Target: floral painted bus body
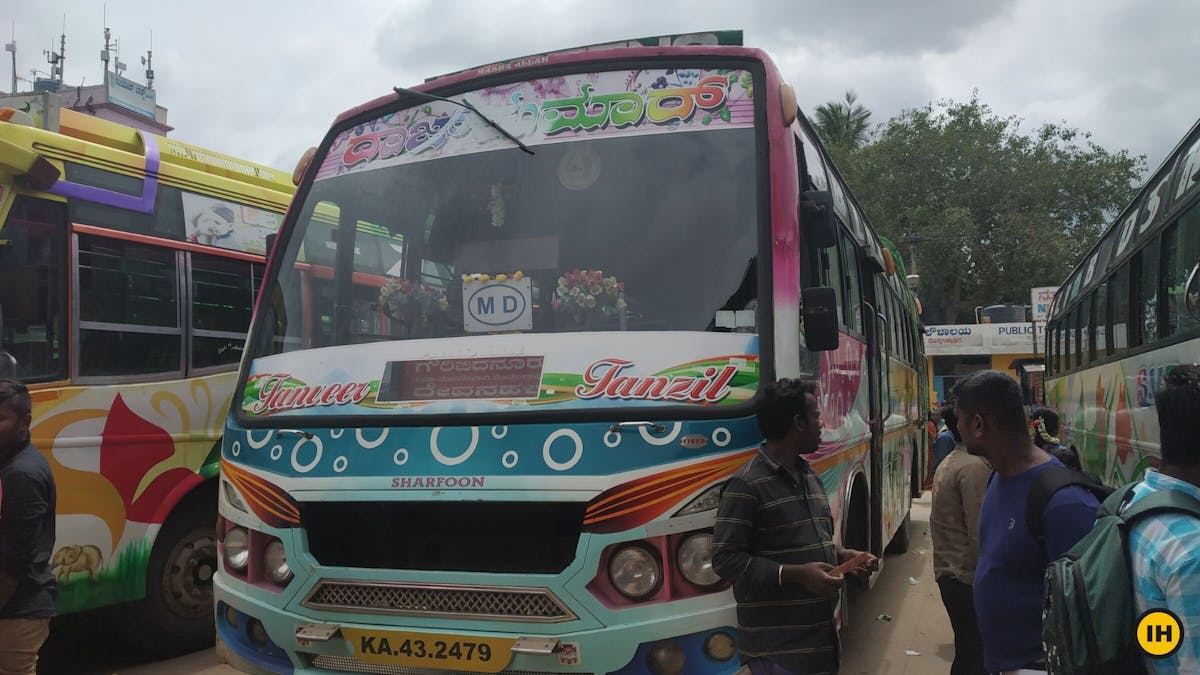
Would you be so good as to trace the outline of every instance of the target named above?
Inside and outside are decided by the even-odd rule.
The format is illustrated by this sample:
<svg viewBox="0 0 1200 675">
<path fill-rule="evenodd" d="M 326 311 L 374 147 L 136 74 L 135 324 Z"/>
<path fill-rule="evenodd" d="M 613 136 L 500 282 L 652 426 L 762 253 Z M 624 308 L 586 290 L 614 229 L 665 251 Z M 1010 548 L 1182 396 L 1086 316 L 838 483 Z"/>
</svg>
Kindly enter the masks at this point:
<svg viewBox="0 0 1200 675">
<path fill-rule="evenodd" d="M 248 672 L 682 672 L 732 672 L 738 667 L 732 592 L 711 570 L 709 545 L 720 485 L 761 444 L 751 404 L 760 383 L 779 377 L 818 377 L 826 429 L 820 450 L 809 458 L 826 485 L 839 538 L 879 554 L 895 534 L 902 545 L 925 429 L 919 422 L 920 344 L 911 294 L 812 135 L 770 58 L 756 48 L 709 46 L 611 46 L 527 58 L 434 79 L 415 91 L 403 89 L 342 115 L 314 154 L 280 235 L 259 303 L 223 445 L 217 626 L 231 663 Z"/>
<path fill-rule="evenodd" d="M 1200 194 L 1200 126 L 1197 122 L 1055 295 L 1046 332 L 1046 395 L 1048 405 L 1060 411 L 1062 441 L 1078 448 L 1085 467 L 1115 487 L 1141 478 L 1146 470 L 1159 462 L 1159 430 L 1154 398 L 1164 378 L 1173 366 L 1200 362 Z"/>
<path fill-rule="evenodd" d="M 265 265 L 266 235 L 276 233 L 294 188 L 285 173 L 57 106 L 54 94 L 0 100 L 0 144 L 0 376 L 16 377 L 29 384 L 33 400 L 32 442 L 48 459 L 57 484 L 56 544 L 51 563 L 58 582 L 58 613 L 65 614 L 138 600 L 119 624 L 163 654 L 211 645 L 212 575 L 216 561 L 214 530 L 219 444 L 256 292 Z"/>
</svg>

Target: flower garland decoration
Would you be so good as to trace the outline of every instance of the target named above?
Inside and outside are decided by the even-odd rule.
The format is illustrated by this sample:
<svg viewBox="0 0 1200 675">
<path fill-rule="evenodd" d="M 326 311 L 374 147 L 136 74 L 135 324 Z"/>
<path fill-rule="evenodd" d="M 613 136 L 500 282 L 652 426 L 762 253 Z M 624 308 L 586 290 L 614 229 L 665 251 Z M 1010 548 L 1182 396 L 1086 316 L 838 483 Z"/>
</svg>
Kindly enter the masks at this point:
<svg viewBox="0 0 1200 675">
<path fill-rule="evenodd" d="M 510 279 L 515 280 L 522 280 L 525 276 L 523 271 L 519 270 L 510 275 L 503 273 L 494 275 L 477 273 L 473 274 L 464 274 L 460 276 L 463 282 L 486 282 L 494 279 L 495 281 L 502 282 L 506 281 Z"/>
<path fill-rule="evenodd" d="M 559 277 L 557 286 L 551 304 L 553 310 L 571 315 L 576 321 L 581 323 L 589 317 L 599 317 L 608 318 L 616 315 L 627 306 L 623 298 L 624 284 L 612 276 L 605 276 L 601 270 L 580 270 L 576 269 Z"/>
<path fill-rule="evenodd" d="M 1062 445 L 1060 439 L 1054 436 L 1051 436 L 1045 428 L 1045 420 L 1041 418 L 1037 418 L 1032 422 L 1036 434 L 1046 443 L 1052 445 Z"/>
<path fill-rule="evenodd" d="M 380 304 L 385 314 L 393 318 L 404 316 L 426 316 L 436 311 L 441 312 L 448 310 L 448 302 L 443 289 L 413 280 L 393 277 L 389 279 L 380 290 Z"/>
</svg>

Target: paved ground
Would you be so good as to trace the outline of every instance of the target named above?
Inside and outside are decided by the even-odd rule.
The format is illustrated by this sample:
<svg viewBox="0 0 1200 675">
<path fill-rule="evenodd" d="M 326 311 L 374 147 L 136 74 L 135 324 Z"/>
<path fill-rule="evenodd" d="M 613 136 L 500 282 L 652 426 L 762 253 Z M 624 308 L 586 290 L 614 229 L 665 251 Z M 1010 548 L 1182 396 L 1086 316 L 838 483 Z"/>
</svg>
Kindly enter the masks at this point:
<svg viewBox="0 0 1200 675">
<path fill-rule="evenodd" d="M 911 526 L 911 545 L 908 553 L 886 556 L 884 568 L 873 589 L 858 595 L 852 600 L 849 621 L 842 635 L 843 653 L 842 675 L 935 675 L 948 672 L 953 655 L 952 633 L 932 575 L 931 545 L 928 530 L 929 496 L 914 501 Z M 172 660 L 150 663 L 113 655 L 124 653 L 124 649 L 108 641 L 95 627 L 66 626 L 54 634 L 43 650 L 41 675 L 233 675 L 236 671 L 219 663 L 213 650 L 207 650 Z M 891 616 L 891 621 L 878 619 L 881 614 Z"/>
</svg>

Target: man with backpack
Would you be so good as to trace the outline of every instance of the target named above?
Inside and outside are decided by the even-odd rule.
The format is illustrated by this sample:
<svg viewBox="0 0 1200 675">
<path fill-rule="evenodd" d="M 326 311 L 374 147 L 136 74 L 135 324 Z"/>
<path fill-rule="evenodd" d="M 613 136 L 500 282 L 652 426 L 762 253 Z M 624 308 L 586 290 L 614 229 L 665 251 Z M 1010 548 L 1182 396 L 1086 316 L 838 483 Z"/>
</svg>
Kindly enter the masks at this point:
<svg viewBox="0 0 1200 675">
<path fill-rule="evenodd" d="M 1072 675 L 1079 673 L 1166 673 L 1177 674 L 1200 673 L 1200 444 L 1200 367 L 1193 365 L 1175 367 L 1167 376 L 1155 399 L 1160 430 L 1161 461 L 1158 470 L 1148 469 L 1143 480 L 1118 491 L 1104 501 L 1095 530 L 1047 570 L 1044 638 L 1051 672 Z M 1174 615 L 1183 629 L 1174 652 L 1153 659 L 1140 650 L 1135 634 L 1138 617 L 1152 610 L 1165 610 Z"/>
<path fill-rule="evenodd" d="M 1040 472 L 1062 464 L 1031 442 L 1019 383 L 999 371 L 979 371 L 967 377 L 954 388 L 955 408 L 961 440 L 971 453 L 985 457 L 996 472 L 985 493 L 980 512 L 980 554 L 974 578 L 974 602 L 984 649 L 984 665 L 990 673 L 1042 672 L 1046 670 L 1042 641 L 1043 578 L 1046 566 L 1081 539 L 1093 526 L 1099 502 L 1087 488 L 1071 483 L 1051 493 L 1041 511 L 1041 538 L 1027 526 L 1027 499 Z"/>
</svg>

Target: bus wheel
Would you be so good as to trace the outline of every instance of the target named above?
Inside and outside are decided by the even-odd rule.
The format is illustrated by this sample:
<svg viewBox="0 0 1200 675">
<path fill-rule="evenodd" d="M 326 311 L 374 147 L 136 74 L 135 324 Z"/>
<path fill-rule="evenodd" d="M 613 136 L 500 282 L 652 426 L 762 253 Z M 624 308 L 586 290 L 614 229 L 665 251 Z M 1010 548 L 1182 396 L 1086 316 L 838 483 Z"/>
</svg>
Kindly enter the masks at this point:
<svg viewBox="0 0 1200 675">
<path fill-rule="evenodd" d="M 899 554 L 907 552 L 910 544 L 910 530 L 911 510 L 903 520 L 886 549 L 886 553 L 893 554 Z"/>
<path fill-rule="evenodd" d="M 133 638 L 151 655 L 162 657 L 178 655 L 214 646 L 215 635 L 213 578 L 218 562 L 214 527 L 213 500 L 192 499 L 180 505 L 160 531 L 152 551 L 147 571 L 147 591 L 144 600 L 132 606 L 135 616 L 128 626 Z M 204 490 L 197 497 L 210 491 Z"/>
</svg>

